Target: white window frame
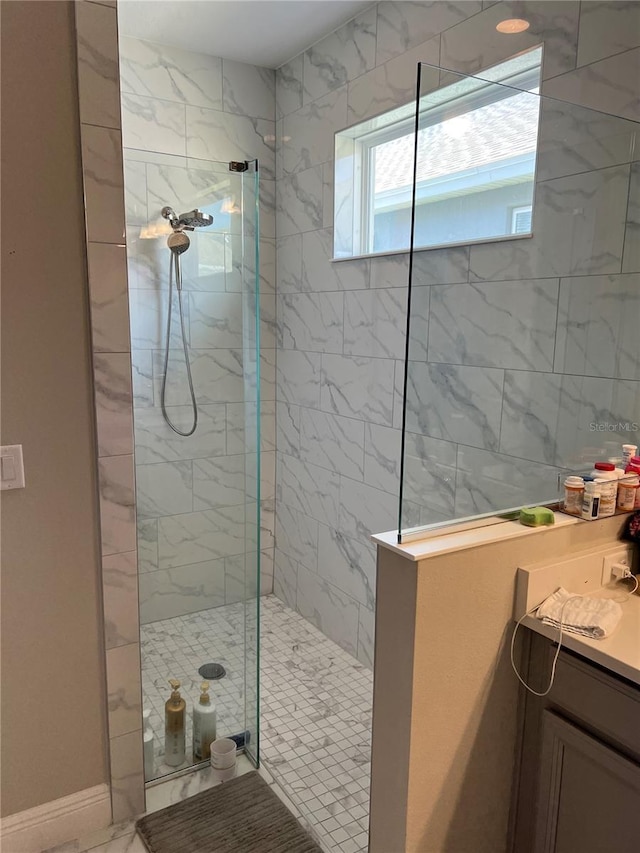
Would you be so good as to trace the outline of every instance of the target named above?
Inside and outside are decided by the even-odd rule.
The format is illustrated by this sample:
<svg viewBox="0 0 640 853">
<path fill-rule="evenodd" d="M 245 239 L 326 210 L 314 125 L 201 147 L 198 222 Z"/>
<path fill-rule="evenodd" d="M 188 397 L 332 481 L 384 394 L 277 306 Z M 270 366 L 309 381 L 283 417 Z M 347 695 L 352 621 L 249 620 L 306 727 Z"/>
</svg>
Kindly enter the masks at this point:
<svg viewBox="0 0 640 853">
<path fill-rule="evenodd" d="M 391 250 L 373 251 L 373 237 L 374 171 L 372 167 L 374 149 L 382 144 L 404 136 L 412 135 L 415 130 L 415 110 L 410 114 L 404 109 L 404 116 L 399 119 L 392 119 L 402 108 L 396 108 L 389 113 L 390 121 L 377 129 L 354 135 L 353 200 L 353 254 L 332 258 L 337 261 L 352 258 L 403 253 L 409 251 L 409 246 Z M 494 80 L 490 79 L 492 69 L 488 69 L 487 80 L 476 77 L 479 85 L 475 91 L 446 100 L 422 113 L 420 121 L 420 130 L 438 124 L 446 117 L 447 119 L 470 112 L 486 104 L 494 103 L 501 99 L 496 97 L 496 83 L 504 86 L 502 98 L 511 97 L 516 91 L 537 93 L 541 78 L 542 51 L 539 46 L 530 51 L 539 53 L 539 62 L 527 69 Z M 466 242 L 484 242 L 514 238 L 513 232 L 498 237 Z M 494 71 L 511 60 L 507 60 L 494 67 Z M 436 246 L 426 245 L 416 249 L 428 249 Z M 531 236 L 529 232 L 515 237 Z M 425 96 L 433 96 L 432 91 Z M 441 91 L 445 92 L 448 87 L 444 87 Z"/>
</svg>

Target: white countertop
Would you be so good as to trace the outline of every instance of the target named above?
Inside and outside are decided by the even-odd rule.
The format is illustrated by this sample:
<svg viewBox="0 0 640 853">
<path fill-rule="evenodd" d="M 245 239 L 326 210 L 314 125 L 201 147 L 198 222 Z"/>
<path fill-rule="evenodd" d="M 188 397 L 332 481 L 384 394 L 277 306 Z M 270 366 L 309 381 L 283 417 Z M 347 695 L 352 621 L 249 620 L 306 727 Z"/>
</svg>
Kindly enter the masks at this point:
<svg viewBox="0 0 640 853">
<path fill-rule="evenodd" d="M 622 601 L 624 594 L 620 589 L 613 590 L 604 588 L 597 592 L 593 593 L 594 597 L 610 597 L 620 601 L 623 613 L 622 617 L 616 629 L 608 638 L 600 640 L 590 639 L 580 635 L 563 632 L 562 646 L 640 686 L 640 596 L 634 594 Z M 557 641 L 558 630 L 543 623 L 533 615 L 525 617 L 521 624 L 544 636 Z"/>
<path fill-rule="evenodd" d="M 603 640 L 592 640 L 577 634 L 563 633 L 562 646 L 586 658 L 640 686 L 640 595 L 631 595 L 622 587 L 601 587 L 603 549 L 607 552 L 624 548 L 624 544 L 615 541 L 617 534 L 613 527 L 620 521 L 617 516 L 602 522 L 611 522 L 612 541 L 604 545 L 597 543 L 583 552 L 577 552 L 542 565 L 547 577 L 541 586 L 533 584 L 532 599 L 525 597 L 519 610 L 517 604 L 514 619 L 531 607 L 531 601 L 540 602 L 561 585 L 572 591 L 589 589 L 589 595 L 611 597 L 620 601 L 623 612 L 620 622 L 611 636 Z M 397 531 L 379 534 L 371 537 L 379 548 L 388 549 L 415 564 L 448 553 L 470 549 L 500 541 L 547 535 L 558 529 L 593 523 L 556 512 L 553 526 L 531 528 L 514 521 L 508 521 L 462 530 L 453 525 L 448 528 L 425 532 L 424 538 L 401 544 L 397 543 Z M 544 624 L 532 614 L 523 619 L 523 625 L 550 639 L 558 641 L 558 630 Z M 578 567 L 567 575 L 567 563 Z M 535 566 L 523 571 L 535 571 Z"/>
</svg>

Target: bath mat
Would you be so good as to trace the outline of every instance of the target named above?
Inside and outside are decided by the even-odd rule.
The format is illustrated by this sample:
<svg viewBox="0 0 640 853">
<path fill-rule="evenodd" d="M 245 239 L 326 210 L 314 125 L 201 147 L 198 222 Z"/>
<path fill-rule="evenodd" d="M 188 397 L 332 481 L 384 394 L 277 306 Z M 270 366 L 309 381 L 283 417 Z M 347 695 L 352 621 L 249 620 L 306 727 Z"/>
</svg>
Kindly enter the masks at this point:
<svg viewBox="0 0 640 853">
<path fill-rule="evenodd" d="M 254 771 L 200 793 L 181 802 L 139 819 L 136 824 L 137 830 L 150 853 L 321 853 L 321 849 L 303 829 L 294 817 L 258 773 Z"/>
</svg>

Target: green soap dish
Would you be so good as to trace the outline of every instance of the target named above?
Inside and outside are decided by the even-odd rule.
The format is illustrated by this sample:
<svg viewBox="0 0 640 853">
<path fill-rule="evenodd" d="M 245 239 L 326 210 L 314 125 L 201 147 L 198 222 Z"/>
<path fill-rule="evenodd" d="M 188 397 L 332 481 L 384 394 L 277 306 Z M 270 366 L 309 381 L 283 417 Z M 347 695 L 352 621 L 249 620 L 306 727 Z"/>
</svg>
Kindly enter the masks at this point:
<svg viewBox="0 0 640 853">
<path fill-rule="evenodd" d="M 555 524 L 555 517 L 553 511 L 545 507 L 539 507 L 525 508 L 521 509 L 520 514 L 520 520 L 521 524 L 531 527 L 544 526 L 549 526 Z"/>
</svg>

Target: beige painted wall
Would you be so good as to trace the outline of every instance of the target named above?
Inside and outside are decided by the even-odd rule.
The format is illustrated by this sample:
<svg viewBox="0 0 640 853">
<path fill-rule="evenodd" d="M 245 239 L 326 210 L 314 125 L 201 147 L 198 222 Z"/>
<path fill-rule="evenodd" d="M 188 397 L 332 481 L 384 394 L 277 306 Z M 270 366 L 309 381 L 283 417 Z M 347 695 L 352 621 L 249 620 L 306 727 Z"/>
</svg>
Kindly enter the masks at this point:
<svg viewBox="0 0 640 853">
<path fill-rule="evenodd" d="M 508 849 L 508 825 L 516 741 L 518 684 L 508 661 L 517 565 L 528 564 L 614 542 L 622 525 L 616 518 L 585 525 L 547 530 L 530 536 L 412 563 L 382 548 L 378 556 L 378 600 L 373 731 L 371 853 L 502 853 Z M 386 659 L 381 650 L 393 642 L 398 665 Z M 415 586 L 413 618 L 407 603 Z M 395 751 L 389 747 L 390 738 L 396 741 Z M 415 632 L 408 630 L 414 618 Z M 402 740 L 410 738 L 409 750 Z"/>
<path fill-rule="evenodd" d="M 105 699 L 100 613 L 97 512 L 83 213 L 73 19 L 70 2 L 4 2 L 1 6 L 2 165 L 1 442 L 23 444 L 27 489 L 1 494 L 2 614 L 2 815 L 11 814 L 107 781 Z"/>
</svg>

